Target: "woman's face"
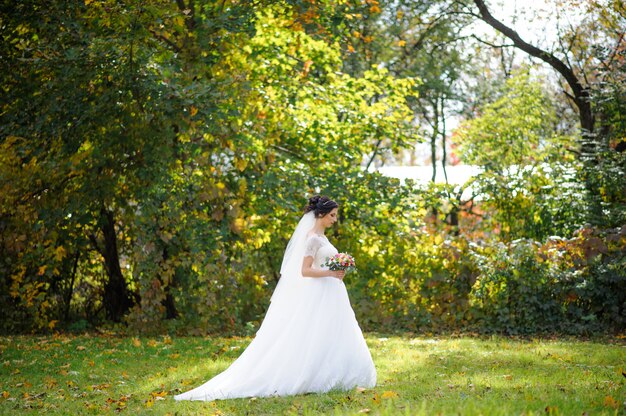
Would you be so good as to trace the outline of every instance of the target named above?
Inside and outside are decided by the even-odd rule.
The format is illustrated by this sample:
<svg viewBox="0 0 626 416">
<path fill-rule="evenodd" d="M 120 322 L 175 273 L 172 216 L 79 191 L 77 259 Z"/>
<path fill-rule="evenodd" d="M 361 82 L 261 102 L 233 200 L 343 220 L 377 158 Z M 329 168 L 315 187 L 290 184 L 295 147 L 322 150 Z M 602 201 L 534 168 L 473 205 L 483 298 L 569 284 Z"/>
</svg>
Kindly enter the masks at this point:
<svg viewBox="0 0 626 416">
<path fill-rule="evenodd" d="M 326 228 L 331 227 L 337 220 L 337 216 L 338 208 L 335 208 L 323 217 L 321 219 L 325 227 Z"/>
</svg>

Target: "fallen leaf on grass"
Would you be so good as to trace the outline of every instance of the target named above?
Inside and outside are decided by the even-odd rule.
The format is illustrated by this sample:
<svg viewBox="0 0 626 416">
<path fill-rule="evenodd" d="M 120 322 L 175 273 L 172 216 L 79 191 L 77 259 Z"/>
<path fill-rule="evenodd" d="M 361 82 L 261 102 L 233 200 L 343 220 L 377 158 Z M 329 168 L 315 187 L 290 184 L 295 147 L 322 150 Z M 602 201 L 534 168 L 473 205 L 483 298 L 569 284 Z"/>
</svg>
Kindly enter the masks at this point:
<svg viewBox="0 0 626 416">
<path fill-rule="evenodd" d="M 86 350 L 86 347 L 81 345 L 77 346 L 76 349 L 77 351 L 81 351 Z"/>
<path fill-rule="evenodd" d="M 398 398 L 399 396 L 397 392 L 393 391 L 384 391 L 381 397 L 384 399 L 394 398 Z"/>
<path fill-rule="evenodd" d="M 46 392 L 42 392 L 37 394 L 31 395 L 29 393 L 25 392 L 23 395 L 23 398 L 27 400 L 34 400 L 39 399 L 46 396 Z"/>
<path fill-rule="evenodd" d="M 372 411 L 368 408 L 364 408 L 358 411 L 360 412 L 357 413 L 369 413 Z"/>
<path fill-rule="evenodd" d="M 558 407 L 556 406 L 549 406 L 549 405 L 544 409 L 546 413 L 551 414 L 557 413 L 558 411 Z"/>
<path fill-rule="evenodd" d="M 58 383 L 56 379 L 50 377 L 46 377 L 45 381 L 44 383 L 47 388 L 50 389 L 54 388 Z"/>
<path fill-rule="evenodd" d="M 106 383 L 102 383 L 104 384 L 96 385 L 92 385 L 88 387 L 88 390 L 93 391 L 100 392 L 98 391 L 103 391 L 110 388 L 110 384 Z"/>
<path fill-rule="evenodd" d="M 159 392 L 151 392 L 151 397 L 156 399 L 159 398 L 163 398 L 168 395 L 168 392 L 164 390 L 163 390 Z"/>
<path fill-rule="evenodd" d="M 141 340 L 140 340 L 137 338 L 133 338 L 132 341 L 134 346 L 136 347 L 140 347 L 142 345 Z"/>
<path fill-rule="evenodd" d="M 507 380 L 512 380 L 513 376 L 511 375 L 504 375 L 503 377 Z"/>
<path fill-rule="evenodd" d="M 98 406 L 94 403 L 89 402 L 85 402 L 84 404 L 87 409 L 90 410 L 97 410 L 98 408 Z"/>
<path fill-rule="evenodd" d="M 6 399 L 10 397 L 10 393 L 6 391 L 3 391 L 2 396 L 5 400 Z"/>
<path fill-rule="evenodd" d="M 610 407 L 616 409 L 619 405 L 618 401 L 616 400 L 611 396 L 606 396 L 604 399 L 604 406 Z"/>
</svg>

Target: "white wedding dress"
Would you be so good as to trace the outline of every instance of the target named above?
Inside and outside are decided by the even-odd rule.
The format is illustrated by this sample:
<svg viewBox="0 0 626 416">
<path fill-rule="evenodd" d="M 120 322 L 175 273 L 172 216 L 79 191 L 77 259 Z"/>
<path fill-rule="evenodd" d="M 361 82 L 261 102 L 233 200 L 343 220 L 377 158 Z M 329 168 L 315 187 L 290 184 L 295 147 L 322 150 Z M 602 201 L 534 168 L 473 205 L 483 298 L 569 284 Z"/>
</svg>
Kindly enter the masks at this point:
<svg viewBox="0 0 626 416">
<path fill-rule="evenodd" d="M 238 359 L 227 369 L 199 387 L 176 396 L 175 400 L 210 400 L 250 397 L 283 396 L 314 392 L 321 393 L 334 389 L 346 390 L 358 386 L 369 388 L 376 385 L 376 371 L 369 351 L 350 304 L 344 282 L 334 277 L 310 278 L 302 277 L 300 271 L 304 255 L 314 257 L 313 267 L 321 268 L 327 257 L 337 253 L 337 249 L 324 236 L 308 235 L 301 226 L 307 226 L 315 220 L 309 212 L 301 221 L 287 249 L 281 270 L 281 280 L 274 293 L 265 318 L 255 337 Z M 290 251 L 291 243 L 296 243 L 295 249 Z M 294 276 L 284 275 L 288 270 Z"/>
</svg>

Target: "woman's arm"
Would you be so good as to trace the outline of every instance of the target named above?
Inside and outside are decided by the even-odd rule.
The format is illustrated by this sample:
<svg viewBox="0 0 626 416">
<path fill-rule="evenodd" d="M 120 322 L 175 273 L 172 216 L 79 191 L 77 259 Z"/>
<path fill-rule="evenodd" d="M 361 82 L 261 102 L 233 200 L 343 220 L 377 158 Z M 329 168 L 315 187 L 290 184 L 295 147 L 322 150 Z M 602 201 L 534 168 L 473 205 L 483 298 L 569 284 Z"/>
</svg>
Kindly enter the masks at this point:
<svg viewBox="0 0 626 416">
<path fill-rule="evenodd" d="M 307 256 L 303 258 L 302 269 L 302 277 L 311 277 L 315 278 L 320 277 L 327 277 L 331 276 L 342 280 L 345 274 L 345 271 L 333 271 L 329 270 L 317 269 L 312 268 L 312 266 L 314 259 L 312 256 Z"/>
</svg>

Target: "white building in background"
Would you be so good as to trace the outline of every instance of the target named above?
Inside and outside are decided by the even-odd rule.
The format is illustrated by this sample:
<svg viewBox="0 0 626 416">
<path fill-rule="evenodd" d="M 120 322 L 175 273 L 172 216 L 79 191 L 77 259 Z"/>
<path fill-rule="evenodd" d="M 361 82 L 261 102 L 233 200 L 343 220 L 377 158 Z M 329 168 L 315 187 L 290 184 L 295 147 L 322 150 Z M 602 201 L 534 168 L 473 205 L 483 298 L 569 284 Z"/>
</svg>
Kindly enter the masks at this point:
<svg viewBox="0 0 626 416">
<path fill-rule="evenodd" d="M 426 184 L 432 181 L 432 166 L 384 166 L 372 169 L 377 171 L 383 175 L 389 177 L 397 178 L 403 181 L 407 179 L 411 179 L 419 183 Z M 446 166 L 447 179 L 447 183 L 456 187 L 464 185 L 474 176 L 481 173 L 481 168 L 477 166 L 469 165 Z M 446 183 L 446 178 L 442 169 L 440 165 L 437 168 L 435 180 L 436 183 Z M 463 190 L 462 199 L 466 200 L 472 197 L 472 188 Z"/>
<path fill-rule="evenodd" d="M 382 166 L 376 170 L 385 176 L 397 178 L 403 180 L 408 179 L 412 179 L 418 182 L 425 183 L 432 181 L 432 166 Z M 454 185 L 463 185 L 472 177 L 480 173 L 481 169 L 479 167 L 471 165 L 446 166 L 447 180 L 448 183 Z M 436 183 L 446 183 L 446 178 L 442 169 L 440 165 L 437 168 L 435 180 Z"/>
</svg>

